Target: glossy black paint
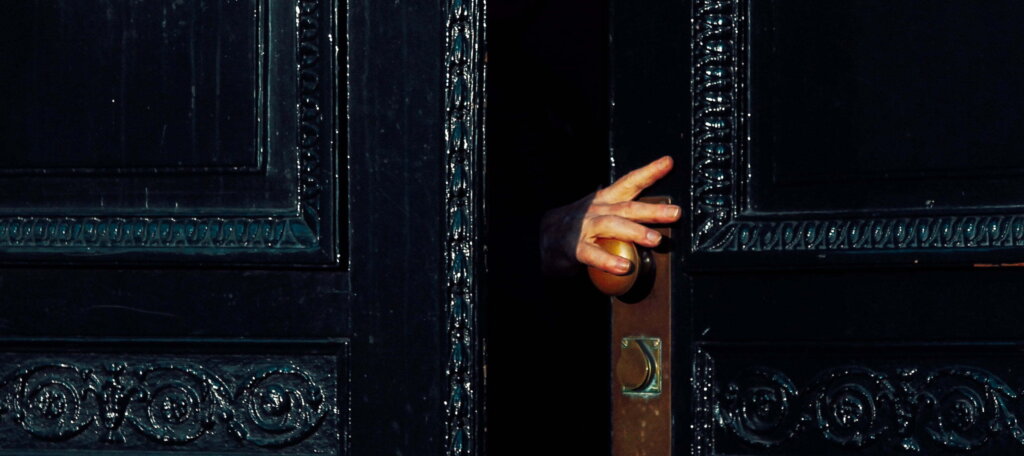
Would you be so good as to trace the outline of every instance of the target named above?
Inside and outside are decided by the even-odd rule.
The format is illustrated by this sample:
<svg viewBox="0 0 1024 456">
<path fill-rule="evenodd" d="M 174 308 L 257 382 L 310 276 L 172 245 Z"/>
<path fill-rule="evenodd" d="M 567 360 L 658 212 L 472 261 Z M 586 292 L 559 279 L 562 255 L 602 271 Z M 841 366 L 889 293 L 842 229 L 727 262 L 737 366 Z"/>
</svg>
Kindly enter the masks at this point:
<svg viewBox="0 0 1024 456">
<path fill-rule="evenodd" d="M 260 46 L 265 45 L 256 25 L 258 1 L 241 2 L 191 2 L 152 8 L 134 8 L 124 2 L 21 2 L 10 6 L 4 15 L 3 36 L 6 46 L 2 96 L 10 106 L 3 124 L 5 171 L 46 172 L 69 168 L 155 168 L 169 171 L 202 168 L 258 168 L 257 121 L 258 113 L 253 94 L 259 90 Z M 36 134 L 42 130 L 50 133 L 43 138 Z"/>
<path fill-rule="evenodd" d="M 1024 37 L 1016 19 L 1024 10 L 1015 2 L 999 1 L 968 9 L 956 2 L 862 1 L 830 5 L 770 1 L 750 3 L 750 142 L 751 166 L 765 171 L 754 173 L 748 203 L 752 212 L 866 211 L 928 212 L 968 207 L 1021 205 L 1020 171 L 1024 160 L 1017 147 L 1024 139 L 1018 126 L 1024 118 L 1024 88 L 1019 83 L 1022 67 L 1006 63 L 1021 61 L 1024 51 L 1018 44 Z"/>
<path fill-rule="evenodd" d="M 482 29 L 482 3 L 420 4 L 317 0 L 224 2 L 199 0 L 163 4 L 117 1 L 69 2 L 42 0 L 18 5 L 3 20 L 9 43 L 1 73 L 10 103 L 3 109 L 5 165 L 0 177 L 0 289 L 5 297 L 0 324 L 0 448 L 20 454 L 89 450 L 102 453 L 293 454 L 465 454 L 478 451 L 482 397 L 478 338 L 476 293 L 454 308 L 453 278 L 476 277 L 481 176 L 459 186 L 448 172 L 450 162 L 481 163 L 481 142 L 451 142 L 449 127 L 458 116 L 465 134 L 482 139 L 482 47 L 458 48 L 452 18 L 471 18 Z M 445 103 L 454 98 L 448 61 L 457 61 L 477 100 L 452 111 Z M 473 391 L 453 414 L 451 384 L 457 380 Z M 455 378 L 450 361 L 456 337 L 467 355 Z M 472 215 L 457 233 L 446 217 L 456 207 Z M 458 270 L 444 258 L 457 250 L 468 253 Z M 447 198 L 454 187 L 473 203 L 461 206 Z M 449 429 L 463 429 L 463 446 L 454 445 Z"/>
<path fill-rule="evenodd" d="M 26 3 L 16 15 L 5 16 L 13 45 L 4 50 L 8 63 L 2 72 L 12 103 L 5 113 L 5 149 L 13 157 L 0 186 L 0 247 L 7 261 L 67 263 L 72 255 L 75 262 L 163 264 L 288 264 L 337 265 L 340 261 L 343 225 L 337 217 L 342 180 L 337 177 L 344 162 L 337 153 L 335 102 L 340 92 L 332 82 L 338 73 L 332 1 L 320 0 L 301 3 L 275 2 L 182 2 L 168 7 L 120 2 L 102 2 L 71 6 L 59 1 Z M 81 29 L 96 30 L 95 34 L 71 44 Z M 159 75 L 151 84 L 141 73 Z M 116 60 L 117 68 L 98 68 Z M 75 47 L 74 58 L 63 58 Z M 113 45 L 108 34 L 119 37 Z"/>
<path fill-rule="evenodd" d="M 619 1 L 612 5 L 612 150 L 618 174 L 667 152 L 676 156 L 677 170 L 654 194 L 671 194 L 689 206 L 676 250 L 682 260 L 674 281 L 675 454 L 1018 454 L 1016 397 L 1022 385 L 1015 356 L 1023 342 L 1017 300 L 1024 273 L 1017 267 L 988 267 L 995 263 L 1017 263 L 1023 258 L 1016 235 L 1020 208 L 1017 171 L 1018 63 L 1011 57 L 1024 49 L 1009 37 L 1016 33 L 1013 2 L 992 2 L 979 9 L 953 2 L 853 2 L 829 3 L 696 0 L 691 2 L 660 2 L 640 9 Z"/>
</svg>

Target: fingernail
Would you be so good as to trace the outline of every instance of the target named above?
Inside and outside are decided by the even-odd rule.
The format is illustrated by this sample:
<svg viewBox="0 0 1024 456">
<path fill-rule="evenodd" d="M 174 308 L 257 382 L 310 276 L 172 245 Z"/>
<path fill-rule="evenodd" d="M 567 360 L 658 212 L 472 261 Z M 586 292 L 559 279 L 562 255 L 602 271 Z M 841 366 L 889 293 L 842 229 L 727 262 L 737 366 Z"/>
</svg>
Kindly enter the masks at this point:
<svg viewBox="0 0 1024 456">
<path fill-rule="evenodd" d="M 649 241 L 653 242 L 657 242 L 659 241 L 661 237 L 660 233 L 659 233 L 655 231 L 649 231 L 646 233 L 646 237 Z"/>
<path fill-rule="evenodd" d="M 669 206 L 664 209 L 663 212 L 666 217 L 675 218 L 680 216 L 681 212 L 681 208 L 677 206 Z"/>
<path fill-rule="evenodd" d="M 628 272 L 631 264 L 627 259 L 619 258 L 615 264 L 616 270 L 621 271 L 624 273 Z"/>
</svg>

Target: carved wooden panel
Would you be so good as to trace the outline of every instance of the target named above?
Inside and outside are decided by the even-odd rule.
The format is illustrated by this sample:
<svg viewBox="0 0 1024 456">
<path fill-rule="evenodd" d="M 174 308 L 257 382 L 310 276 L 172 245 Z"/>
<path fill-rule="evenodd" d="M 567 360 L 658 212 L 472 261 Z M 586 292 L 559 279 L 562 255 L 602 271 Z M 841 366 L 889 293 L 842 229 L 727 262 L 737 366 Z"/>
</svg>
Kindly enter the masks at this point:
<svg viewBox="0 0 1024 456">
<path fill-rule="evenodd" d="M 211 454 L 345 454 L 347 442 L 347 344 L 326 343 L 296 353 L 244 354 L 237 352 L 209 352 L 218 348 L 218 344 L 208 344 L 202 353 L 119 353 L 71 350 L 12 352 L 0 354 L 0 453 L 87 450 L 131 453 L 165 451 Z"/>
<path fill-rule="evenodd" d="M 41 260 L 82 261 L 207 262 L 309 264 L 338 263 L 337 176 L 337 6 L 332 0 L 238 1 L 189 0 L 164 4 L 118 0 L 36 0 L 15 4 L 0 20 L 6 44 L 0 53 L 7 63 L 0 70 L 0 93 L 7 102 L 0 112 L 0 148 L 7 159 L 0 167 L 0 261 L 16 262 Z"/>
<path fill-rule="evenodd" d="M 1005 63 L 1024 57 L 1023 33 L 1013 19 L 1024 12 L 1016 2 L 998 1 L 979 6 L 952 1 L 927 2 L 864 0 L 826 4 L 808 1 L 695 0 L 692 7 L 692 235 L 690 245 L 694 261 L 712 263 L 716 254 L 730 253 L 733 264 L 767 258 L 767 254 L 813 262 L 856 261 L 866 253 L 879 254 L 868 260 L 911 262 L 940 252 L 944 261 L 975 262 L 983 258 L 1004 261 L 1022 258 L 1018 248 L 1024 245 L 1024 180 L 1020 150 L 1024 140 L 1017 125 L 1024 119 L 1024 88 L 1019 83 L 1022 67 Z"/>
<path fill-rule="evenodd" d="M 767 346 L 747 344 L 721 345 L 709 344 L 698 347 L 694 365 L 695 455 L 768 454 L 1016 454 L 1024 445 L 1024 429 L 1018 419 L 1022 412 L 1020 397 L 1024 387 L 1016 356 L 1020 349 L 1010 344 L 981 346 L 946 344 L 920 345 L 814 345 Z"/>
</svg>

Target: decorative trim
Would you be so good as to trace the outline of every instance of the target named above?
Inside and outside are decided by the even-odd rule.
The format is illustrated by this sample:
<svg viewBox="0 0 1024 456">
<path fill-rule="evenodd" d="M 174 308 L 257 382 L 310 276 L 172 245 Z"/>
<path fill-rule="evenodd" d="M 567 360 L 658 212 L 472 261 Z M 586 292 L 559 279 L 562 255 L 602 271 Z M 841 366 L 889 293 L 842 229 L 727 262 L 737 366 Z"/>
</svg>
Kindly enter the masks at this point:
<svg viewBox="0 0 1024 456">
<path fill-rule="evenodd" d="M 698 347 L 694 357 L 693 384 L 693 393 L 694 415 L 693 428 L 694 434 L 692 454 L 696 456 L 710 456 L 714 454 L 715 446 L 715 420 L 714 371 L 714 361 L 710 355 L 702 349 Z"/>
<path fill-rule="evenodd" d="M 737 207 L 737 159 L 742 142 L 739 135 L 740 70 L 739 31 L 743 27 L 741 0 L 696 0 L 694 6 L 692 57 L 694 64 L 692 87 L 693 91 L 692 180 L 693 246 L 694 250 L 706 250 L 712 239 L 735 218 Z"/>
<path fill-rule="evenodd" d="M 318 243 L 320 238 L 321 206 L 321 195 L 323 191 L 322 175 L 319 171 L 321 160 L 320 155 L 322 132 L 329 131 L 329 126 L 325 129 L 321 82 L 323 54 L 322 43 L 324 36 L 322 29 L 326 24 L 322 16 L 323 12 L 322 0 L 298 0 L 298 47 L 297 51 L 298 71 L 298 130 L 297 135 L 299 152 L 297 162 L 299 218 Z"/>
<path fill-rule="evenodd" d="M 297 215 L 257 217 L 221 216 L 144 217 L 118 216 L 0 216 L 0 250 L 10 252 L 51 252 L 100 253 L 97 249 L 160 251 L 193 255 L 199 253 L 223 254 L 225 250 L 308 250 L 321 248 L 322 232 L 321 218 L 325 184 L 321 164 L 322 132 L 330 130 L 324 124 L 321 81 L 323 55 L 322 0 L 296 0 L 297 42 L 296 48 L 298 101 L 296 106 L 298 147 L 296 161 L 298 194 Z"/>
<path fill-rule="evenodd" d="M 841 218 L 793 220 L 743 220 L 741 212 L 743 207 L 747 141 L 746 126 L 748 111 L 746 102 L 747 72 L 747 0 L 696 0 L 694 4 L 693 39 L 692 170 L 692 249 L 696 252 L 842 251 L 855 250 L 936 249 L 970 249 L 1024 246 L 1024 214 Z"/>
<path fill-rule="evenodd" d="M 1024 431 L 1016 416 L 1020 394 L 995 375 L 978 367 L 953 366 L 930 369 L 903 368 L 882 372 L 863 366 L 844 366 L 823 371 L 804 387 L 800 387 L 781 371 L 763 367 L 746 370 L 719 389 L 715 384 L 715 423 L 746 446 L 763 449 L 819 440 L 838 446 L 857 449 L 875 445 L 903 453 L 937 448 L 956 453 L 978 450 L 996 438 L 1024 445 Z"/>
<path fill-rule="evenodd" d="M 484 23 L 484 0 L 447 0 L 445 55 L 445 208 L 447 232 L 445 247 L 445 268 L 447 280 L 445 305 L 447 345 L 449 354 L 446 367 L 445 433 L 445 454 L 450 456 L 475 454 L 479 452 L 480 408 L 478 401 L 482 380 L 479 364 L 479 337 L 477 333 L 479 238 L 478 228 L 482 220 L 481 213 L 479 170 L 483 155 L 483 128 L 481 102 L 483 94 L 482 52 Z"/>
<path fill-rule="evenodd" d="M 339 413 L 335 395 L 337 376 L 334 372 L 318 372 L 316 377 L 300 367 L 289 363 L 253 368 L 247 359 L 236 363 L 218 356 L 207 367 L 187 360 L 136 364 L 119 362 L 97 363 L 39 360 L 20 363 L 20 369 L 5 377 L 0 385 L 0 426 L 9 434 L 4 448 L 18 447 L 18 439 L 11 429 L 20 429 L 27 441 L 58 442 L 75 441 L 76 447 L 86 448 L 96 443 L 123 449 L 159 448 L 187 446 L 218 452 L 252 451 L 253 447 L 274 448 L 292 447 L 316 434 L 328 417 Z"/>
<path fill-rule="evenodd" d="M 825 250 L 900 249 L 1024 247 L 1024 215 L 1010 215 L 972 216 L 963 216 L 829 220 L 814 220 L 771 222 L 736 221 L 724 226 L 700 247 L 709 251 L 770 251 Z"/>
<path fill-rule="evenodd" d="M 78 248 L 157 249 L 207 248 L 226 249 L 303 249 L 318 245 L 318 238 L 307 221 L 299 218 L 274 217 L 254 218 L 192 217 L 134 218 L 112 217 L 0 217 L 0 248 L 55 249 L 61 251 Z"/>
</svg>

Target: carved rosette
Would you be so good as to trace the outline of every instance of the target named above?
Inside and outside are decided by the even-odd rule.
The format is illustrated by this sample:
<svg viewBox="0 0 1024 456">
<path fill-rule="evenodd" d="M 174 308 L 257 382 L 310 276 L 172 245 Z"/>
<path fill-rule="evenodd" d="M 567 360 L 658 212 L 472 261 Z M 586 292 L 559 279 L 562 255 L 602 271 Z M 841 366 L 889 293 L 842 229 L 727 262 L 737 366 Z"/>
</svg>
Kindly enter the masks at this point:
<svg viewBox="0 0 1024 456">
<path fill-rule="evenodd" d="M 991 438 L 1003 433 L 1008 433 L 1024 443 L 1024 430 L 1018 425 L 1016 417 L 1010 409 L 1010 401 L 1017 399 L 1017 393 L 991 373 L 976 369 L 955 367 L 936 371 L 929 374 L 916 398 L 921 410 L 921 422 L 931 440 L 948 448 L 965 451 L 981 447 Z"/>
<path fill-rule="evenodd" d="M 89 371 L 68 364 L 55 364 L 38 366 L 22 370 L 4 384 L 5 402 L 3 412 L 28 433 L 37 438 L 52 441 L 62 441 L 73 437 L 92 424 L 98 414 L 98 409 L 94 404 L 87 401 L 90 388 L 98 382 Z"/>
<path fill-rule="evenodd" d="M 767 369 L 755 369 L 745 373 L 739 378 L 728 384 L 722 397 L 719 409 L 719 420 L 722 426 L 729 428 L 744 441 L 756 446 L 768 448 L 779 444 L 792 437 L 797 430 L 799 414 L 796 408 L 797 390 L 783 373 Z"/>
<path fill-rule="evenodd" d="M 483 3 L 478 0 L 446 0 L 445 83 L 445 201 L 447 236 L 445 253 L 446 289 L 445 309 L 448 354 L 445 409 L 446 419 L 445 452 L 449 455 L 473 454 L 477 451 L 478 417 L 479 378 L 477 320 L 477 279 L 479 245 L 477 228 L 481 214 L 479 168 L 483 154 L 483 130 L 481 105 L 482 87 Z"/>
<path fill-rule="evenodd" d="M 825 439 L 831 442 L 850 447 L 860 448 L 878 439 L 896 427 L 896 417 L 901 404 L 896 401 L 896 389 L 885 376 L 864 368 L 847 368 L 830 371 L 814 382 L 817 386 L 813 390 L 809 399 L 814 410 L 813 421 Z"/>
<path fill-rule="evenodd" d="M 326 403 L 324 386 L 303 369 L 289 365 L 256 370 L 247 373 L 240 383 L 233 385 L 205 367 L 187 364 L 154 364 L 135 366 L 117 363 L 98 368 L 68 363 L 41 363 L 20 370 L 5 378 L 0 386 L 0 425 L 15 425 L 35 439 L 51 442 L 60 442 L 96 434 L 106 444 L 126 444 L 126 433 L 134 432 L 157 444 L 184 445 L 217 434 L 234 436 L 236 440 L 259 447 L 280 448 L 298 443 L 316 432 L 331 409 Z"/>
<path fill-rule="evenodd" d="M 218 414 L 223 412 L 223 403 L 229 388 L 216 377 L 207 375 L 197 369 L 187 366 L 168 365 L 164 366 L 151 366 L 140 370 L 130 383 L 130 389 L 123 385 L 105 394 L 109 396 L 119 395 L 120 400 L 111 396 L 105 402 L 117 407 L 123 402 L 129 401 L 123 413 L 117 408 L 110 410 L 109 416 L 125 416 L 134 427 L 148 437 L 162 443 L 184 444 L 195 440 L 214 427 Z M 114 432 L 119 428 L 118 422 L 105 425 Z M 121 369 L 117 379 L 125 378 Z M 110 387 L 116 386 L 111 378 Z"/>
<path fill-rule="evenodd" d="M 252 378 L 239 388 L 234 401 L 245 411 L 233 421 L 233 428 L 239 437 L 265 447 L 281 447 L 290 445 L 300 441 L 316 430 L 324 416 L 324 393 L 319 385 L 306 373 L 293 367 L 286 367 L 268 370 Z"/>
<path fill-rule="evenodd" d="M 981 369 L 957 366 L 923 371 L 903 369 L 892 375 L 862 367 L 846 367 L 827 370 L 813 379 L 807 387 L 799 388 L 783 372 L 766 368 L 754 368 L 744 371 L 720 389 L 711 385 L 709 374 L 697 376 L 697 388 L 704 382 L 715 392 L 714 421 L 729 435 L 753 449 L 767 450 L 817 439 L 834 445 L 859 449 L 882 444 L 882 451 L 918 452 L 931 448 L 958 453 L 981 449 L 994 439 L 1003 438 L 1024 446 L 1024 429 L 1019 425 L 1016 414 L 1019 409 L 1018 393 L 995 375 Z M 714 443 L 714 439 L 699 433 L 714 433 L 711 429 L 698 430 L 698 439 Z M 699 454 L 714 454 L 713 447 Z"/>
</svg>

